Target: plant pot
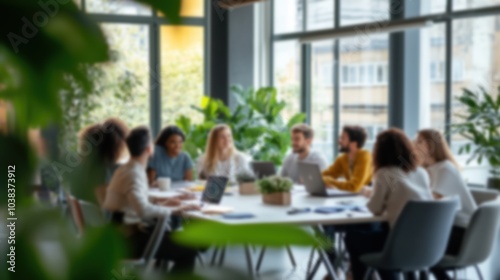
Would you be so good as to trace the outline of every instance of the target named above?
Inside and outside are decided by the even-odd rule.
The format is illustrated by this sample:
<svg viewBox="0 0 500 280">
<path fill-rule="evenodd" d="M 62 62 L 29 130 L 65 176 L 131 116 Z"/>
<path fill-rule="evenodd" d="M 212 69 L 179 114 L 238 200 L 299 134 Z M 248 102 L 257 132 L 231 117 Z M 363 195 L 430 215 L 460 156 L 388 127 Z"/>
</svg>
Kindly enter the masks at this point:
<svg viewBox="0 0 500 280">
<path fill-rule="evenodd" d="M 259 192 L 257 185 L 256 186 L 255 182 L 248 182 L 246 183 L 240 183 L 239 186 L 239 191 L 240 195 L 251 195 L 258 194 Z"/>
<path fill-rule="evenodd" d="M 491 177 L 489 178 L 488 179 L 487 188 L 491 189 L 495 189 L 499 191 L 500 191 L 500 178 L 495 178 Z"/>
<path fill-rule="evenodd" d="M 279 192 L 275 193 L 265 194 L 262 195 L 263 201 L 264 204 L 277 205 L 290 205 L 291 203 L 291 196 L 290 192 Z"/>
</svg>

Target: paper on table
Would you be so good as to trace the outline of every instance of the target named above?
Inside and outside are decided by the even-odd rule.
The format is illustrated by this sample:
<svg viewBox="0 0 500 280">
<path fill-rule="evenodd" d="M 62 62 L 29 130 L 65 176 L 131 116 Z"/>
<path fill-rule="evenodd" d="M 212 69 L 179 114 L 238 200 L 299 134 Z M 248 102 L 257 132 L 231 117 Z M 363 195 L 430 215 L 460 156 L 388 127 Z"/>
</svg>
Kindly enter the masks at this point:
<svg viewBox="0 0 500 280">
<path fill-rule="evenodd" d="M 159 189 L 155 189 L 153 190 L 149 190 L 148 193 L 149 197 L 158 198 L 170 198 L 174 197 L 179 196 L 179 194 L 178 192 L 168 191 L 168 192 L 157 190 Z"/>
<path fill-rule="evenodd" d="M 205 205 L 201 210 L 202 213 L 205 214 L 211 215 L 216 214 L 222 214 L 230 212 L 234 211 L 233 210 L 233 208 L 231 207 L 216 205 Z"/>
</svg>

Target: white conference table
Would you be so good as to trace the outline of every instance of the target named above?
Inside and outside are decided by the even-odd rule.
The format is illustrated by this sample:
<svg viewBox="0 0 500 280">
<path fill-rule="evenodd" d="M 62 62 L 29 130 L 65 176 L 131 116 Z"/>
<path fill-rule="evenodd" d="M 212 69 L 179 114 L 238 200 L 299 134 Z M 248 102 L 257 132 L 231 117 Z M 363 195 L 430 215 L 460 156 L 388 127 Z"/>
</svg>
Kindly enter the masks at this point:
<svg viewBox="0 0 500 280">
<path fill-rule="evenodd" d="M 321 225 L 344 225 L 383 222 L 387 219 L 383 216 L 375 216 L 369 212 L 360 212 L 347 210 L 339 213 L 326 214 L 316 213 L 313 211 L 318 207 L 344 205 L 350 205 L 365 206 L 367 199 L 361 196 L 333 197 L 314 197 L 308 194 L 303 186 L 299 185 L 295 185 L 292 191 L 291 205 L 281 206 L 263 204 L 261 195 L 239 195 L 237 187 L 228 187 L 229 191 L 223 196 L 220 205 L 231 208 L 233 212 L 242 213 L 251 213 L 255 217 L 244 219 L 226 219 L 220 214 L 215 215 L 211 214 L 204 214 L 199 211 L 191 211 L 186 213 L 185 216 L 191 218 L 209 220 L 231 225 L 254 224 L 285 224 L 301 226 L 311 226 L 317 231 L 322 231 Z M 173 184 L 171 190 L 166 192 L 161 192 L 157 190 L 150 190 L 150 195 L 156 197 L 170 197 L 176 194 L 177 190 L 200 184 L 189 182 L 178 182 Z M 333 279 L 338 279 L 331 264 L 328 260 L 325 250 L 319 249 L 320 257 L 314 266 L 313 270 L 308 272 L 307 278 L 311 278 L 322 261 L 326 267 L 328 272 Z M 286 212 L 292 208 L 303 208 L 308 207 L 312 210 L 307 213 L 302 213 L 290 215 Z M 251 259 L 247 251 L 247 261 L 251 270 Z M 196 200 L 186 203 L 195 203 L 200 201 L 201 192 Z"/>
</svg>

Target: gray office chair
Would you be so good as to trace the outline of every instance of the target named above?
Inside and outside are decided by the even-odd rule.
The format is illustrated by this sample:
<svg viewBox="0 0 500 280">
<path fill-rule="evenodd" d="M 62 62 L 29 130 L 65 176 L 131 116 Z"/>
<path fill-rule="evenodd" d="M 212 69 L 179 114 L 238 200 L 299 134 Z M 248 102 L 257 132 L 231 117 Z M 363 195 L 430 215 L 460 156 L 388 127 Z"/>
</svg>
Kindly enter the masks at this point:
<svg viewBox="0 0 500 280">
<path fill-rule="evenodd" d="M 458 201 L 455 199 L 448 199 L 439 201 L 411 201 L 407 203 L 390 233 L 382 252 L 362 255 L 360 260 L 369 267 L 365 275 L 366 280 L 370 279 L 375 269 L 387 270 L 401 272 L 410 272 L 425 271 L 428 277 L 428 269 L 438 263 L 443 256 L 447 245 L 456 212 L 458 208 Z"/>
<path fill-rule="evenodd" d="M 478 267 L 478 265 L 487 259 L 491 253 L 496 241 L 500 224 L 500 202 L 490 202 L 482 205 L 476 210 L 467 229 L 459 252 L 457 256 L 446 256 L 438 263 L 437 267 L 455 271 L 456 276 L 456 270 L 468 267 L 473 266 L 476 270 L 480 279 L 484 279 Z"/>
<path fill-rule="evenodd" d="M 96 204 L 82 200 L 78 200 L 83 218 L 85 228 L 86 227 L 99 227 L 104 225 L 107 223 L 104 218 L 102 214 L 102 210 Z"/>
<path fill-rule="evenodd" d="M 470 191 L 473 198 L 478 206 L 484 203 L 495 200 L 499 197 L 500 193 L 496 190 L 486 189 L 482 188 L 470 187 Z"/>
</svg>

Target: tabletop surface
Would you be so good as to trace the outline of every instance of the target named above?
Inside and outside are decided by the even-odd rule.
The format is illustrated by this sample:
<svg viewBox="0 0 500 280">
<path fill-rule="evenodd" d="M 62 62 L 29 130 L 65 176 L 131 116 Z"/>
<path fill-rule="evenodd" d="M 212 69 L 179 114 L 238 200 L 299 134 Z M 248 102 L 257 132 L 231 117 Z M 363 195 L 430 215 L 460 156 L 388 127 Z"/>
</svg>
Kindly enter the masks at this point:
<svg viewBox="0 0 500 280">
<path fill-rule="evenodd" d="M 231 208 L 233 213 L 249 213 L 255 217 L 242 219 L 226 219 L 221 214 L 214 215 L 204 214 L 198 211 L 189 212 L 185 213 L 188 217 L 215 221 L 226 224 L 283 224 L 306 225 L 315 225 L 319 224 L 328 225 L 333 225 L 367 223 L 383 221 L 387 219 L 382 216 L 375 216 L 368 211 L 364 212 L 349 210 L 352 206 L 366 206 L 367 199 L 361 196 L 337 197 L 317 197 L 309 195 L 305 190 L 303 186 L 295 185 L 292 191 L 292 195 L 291 204 L 285 206 L 269 205 L 262 203 L 262 195 L 239 195 L 237 187 L 228 187 L 228 192 L 224 195 L 220 204 L 221 206 Z M 157 197 L 169 197 L 176 193 L 177 190 L 196 185 L 196 183 L 186 182 L 177 182 L 172 185 L 172 190 L 167 192 L 161 192 L 157 190 L 150 190 L 150 195 Z M 323 214 L 313 212 L 317 207 L 348 206 L 344 211 L 337 213 Z M 311 212 L 290 215 L 286 212 L 293 208 L 306 208 L 310 208 Z M 185 203 L 200 203 L 199 195 L 195 201 L 188 201 Z"/>
</svg>

